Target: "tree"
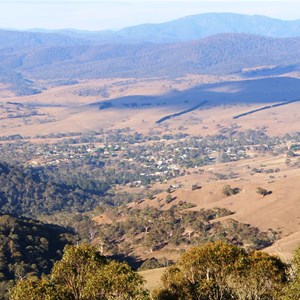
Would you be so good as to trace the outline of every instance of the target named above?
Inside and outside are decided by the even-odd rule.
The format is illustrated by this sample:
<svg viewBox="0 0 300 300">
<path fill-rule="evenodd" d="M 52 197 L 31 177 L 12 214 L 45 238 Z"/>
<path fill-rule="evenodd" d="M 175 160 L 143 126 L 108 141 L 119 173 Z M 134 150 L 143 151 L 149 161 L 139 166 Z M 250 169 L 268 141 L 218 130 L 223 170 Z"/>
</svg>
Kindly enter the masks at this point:
<svg viewBox="0 0 300 300">
<path fill-rule="evenodd" d="M 235 195 L 239 193 L 240 191 L 240 189 L 238 188 L 231 188 L 231 186 L 229 185 L 225 185 L 222 190 L 224 195 L 229 196 Z"/>
<path fill-rule="evenodd" d="M 56 263 L 53 268 L 51 274 L 52 279 L 55 283 L 63 288 L 65 294 L 71 294 L 74 300 L 85 299 L 86 289 L 86 285 L 89 279 L 90 274 L 95 274 L 98 268 L 102 268 L 107 262 L 105 258 L 98 252 L 93 248 L 89 246 L 85 245 L 81 245 L 77 247 L 71 246 L 66 246 L 62 259 Z"/>
<path fill-rule="evenodd" d="M 173 198 L 171 194 L 167 194 L 166 199 L 166 203 L 168 203 L 172 202 Z"/>
<path fill-rule="evenodd" d="M 62 259 L 54 264 L 49 280 L 27 280 L 19 281 L 15 287 L 10 291 L 10 300 L 18 300 L 25 299 L 32 300 L 36 299 L 43 300 L 86 300 L 135 299 L 148 299 L 147 291 L 143 287 L 143 279 L 126 264 L 108 260 L 99 254 L 94 247 L 87 245 L 81 245 L 77 246 L 66 246 Z"/>
<path fill-rule="evenodd" d="M 284 300 L 289 300 L 300 299 L 300 247 L 295 251 L 292 262 L 293 275 L 290 282 L 289 283 L 285 289 L 283 290 L 281 299 Z"/>
<path fill-rule="evenodd" d="M 162 277 L 165 292 L 160 292 L 160 294 L 173 295 L 173 299 L 214 299 L 218 300 L 227 299 L 232 293 L 231 288 L 228 284 L 227 281 L 232 274 L 242 267 L 243 260 L 246 256 L 245 251 L 239 247 L 230 245 L 222 242 L 217 242 L 213 243 L 208 243 L 198 247 L 194 247 L 182 255 L 176 265 L 169 267 Z"/>
<path fill-rule="evenodd" d="M 143 288 L 143 279 L 138 273 L 133 271 L 126 263 L 120 263 L 115 261 L 111 261 L 102 269 L 98 269 L 95 274 L 90 274 L 91 277 L 87 285 L 88 294 L 86 299 L 121 299 L 119 300 L 128 299 L 138 299 L 136 300 L 148 299 L 148 294 Z"/>
<path fill-rule="evenodd" d="M 279 292 L 280 292 L 284 285 L 288 280 L 288 272 L 287 267 L 279 258 L 260 251 L 254 251 L 248 255 L 243 268 L 239 274 L 239 276 L 232 278 L 231 286 L 234 288 L 236 295 L 236 299 L 242 300 L 263 299 L 278 299 Z"/>
<path fill-rule="evenodd" d="M 18 281 L 15 287 L 11 290 L 9 295 L 9 299 L 16 300 L 37 300 L 35 299 L 42 300 L 62 300 L 66 299 L 60 292 L 57 287 L 47 280 L 38 280 L 28 279 L 26 280 L 22 280 Z"/>
<path fill-rule="evenodd" d="M 201 186 L 197 184 L 193 184 L 192 187 L 192 191 L 197 190 L 203 188 Z"/>
<path fill-rule="evenodd" d="M 256 191 L 256 192 L 262 196 L 262 197 L 266 197 L 264 196 L 271 194 L 272 192 L 260 187 L 258 187 Z"/>
<path fill-rule="evenodd" d="M 214 243 L 208 243 L 191 249 L 182 255 L 178 262 L 173 266 L 169 267 L 163 275 L 162 280 L 164 288 L 156 291 L 153 295 L 154 299 L 167 300 L 165 299 L 191 300 L 195 299 L 204 300 L 243 300 L 264 299 L 273 300 L 277 299 L 280 291 L 287 281 L 288 276 L 287 267 L 280 259 L 261 252 L 255 252 L 248 254 L 241 248 L 237 246 L 227 244 L 219 241 Z"/>
<path fill-rule="evenodd" d="M 297 155 L 291 150 L 289 150 L 286 155 L 287 155 L 288 158 L 294 157 Z"/>
</svg>

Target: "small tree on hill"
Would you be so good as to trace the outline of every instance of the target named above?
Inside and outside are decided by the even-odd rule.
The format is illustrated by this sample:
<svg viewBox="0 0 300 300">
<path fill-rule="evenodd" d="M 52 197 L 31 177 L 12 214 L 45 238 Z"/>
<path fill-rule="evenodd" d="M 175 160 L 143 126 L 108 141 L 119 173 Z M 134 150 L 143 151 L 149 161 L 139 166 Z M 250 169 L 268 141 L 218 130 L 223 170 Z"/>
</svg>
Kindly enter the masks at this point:
<svg viewBox="0 0 300 300">
<path fill-rule="evenodd" d="M 235 195 L 239 193 L 240 191 L 240 189 L 238 188 L 231 188 L 231 186 L 229 185 L 225 185 L 222 190 L 224 195 L 229 196 Z"/>
<path fill-rule="evenodd" d="M 203 188 L 201 186 L 197 184 L 193 184 L 192 187 L 192 191 L 197 190 Z"/>
<path fill-rule="evenodd" d="M 262 196 L 262 197 L 266 197 L 264 196 L 271 194 L 272 192 L 260 187 L 258 187 L 256 191 L 256 192 Z"/>
<path fill-rule="evenodd" d="M 166 197 L 166 203 L 168 203 L 172 202 L 173 198 L 171 194 L 168 194 Z"/>
</svg>

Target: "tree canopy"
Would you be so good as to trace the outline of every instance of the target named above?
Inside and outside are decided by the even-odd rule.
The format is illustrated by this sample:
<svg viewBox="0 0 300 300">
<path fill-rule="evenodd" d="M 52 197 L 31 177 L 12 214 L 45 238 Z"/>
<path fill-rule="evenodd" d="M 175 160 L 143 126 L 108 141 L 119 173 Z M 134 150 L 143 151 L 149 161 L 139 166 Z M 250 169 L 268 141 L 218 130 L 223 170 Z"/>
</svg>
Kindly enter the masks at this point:
<svg viewBox="0 0 300 300">
<path fill-rule="evenodd" d="M 300 247 L 295 251 L 292 263 L 293 268 L 291 269 L 293 270 L 292 275 L 292 279 L 282 293 L 282 300 L 289 300 L 300 299 Z"/>
<path fill-rule="evenodd" d="M 109 260 L 99 254 L 99 252 L 92 246 L 83 244 L 78 246 L 66 246 L 63 257 L 60 261 L 56 262 L 48 279 L 34 280 L 20 280 L 17 284 L 11 291 L 10 296 L 10 300 L 37 300 L 105 300 L 118 299 L 122 300 L 131 299 L 148 299 L 147 291 L 143 287 L 143 280 L 141 276 L 130 268 L 127 264 Z"/>
<path fill-rule="evenodd" d="M 163 289 L 156 291 L 154 297 L 156 299 L 178 299 L 223 300 L 232 299 L 241 300 L 264 299 L 278 299 L 277 296 L 283 284 L 287 282 L 288 277 L 287 266 L 280 259 L 261 252 L 256 251 L 250 254 L 246 253 L 242 248 L 222 242 L 215 242 L 192 248 L 182 255 L 178 262 L 167 269 L 162 278 L 163 285 Z"/>
<path fill-rule="evenodd" d="M 39 221 L 27 218 L 21 217 L 16 218 L 8 215 L 0 215 L 0 299 L 5 298 L 8 289 L 18 278 L 33 277 L 37 278 L 43 274 L 48 274 L 53 266 L 54 262 L 62 257 L 62 253 L 65 245 L 73 242 L 74 238 L 73 232 L 66 228 L 60 226 L 49 224 L 45 224 Z"/>
</svg>

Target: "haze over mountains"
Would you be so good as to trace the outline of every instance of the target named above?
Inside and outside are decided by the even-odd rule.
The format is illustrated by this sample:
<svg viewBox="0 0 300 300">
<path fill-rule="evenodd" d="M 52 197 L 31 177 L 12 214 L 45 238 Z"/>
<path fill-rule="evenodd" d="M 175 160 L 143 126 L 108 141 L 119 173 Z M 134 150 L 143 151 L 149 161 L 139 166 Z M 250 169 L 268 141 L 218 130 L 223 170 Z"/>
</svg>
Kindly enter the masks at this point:
<svg viewBox="0 0 300 300">
<path fill-rule="evenodd" d="M 244 76 L 262 75 L 266 74 L 275 75 L 299 70 L 300 60 L 300 20 L 292 21 L 283 21 L 260 16 L 250 16 L 227 13 L 222 15 L 213 13 L 187 17 L 162 24 L 147 24 L 126 28 L 119 31 L 89 32 L 64 30 L 57 32 L 24 32 L 4 30 L 0 31 L 0 61 L 1 65 L 0 76 L 1 82 L 11 84 L 14 92 L 18 95 L 24 95 L 38 93 L 41 89 L 34 81 L 38 79 L 49 80 L 66 80 L 120 77 L 178 77 L 188 74 L 210 74 L 217 75 L 240 74 Z"/>
<path fill-rule="evenodd" d="M 74 37 L 87 38 L 94 41 L 107 43 L 114 42 L 120 43 L 121 42 L 141 42 L 164 43 L 170 43 L 194 40 L 221 33 L 246 33 L 258 35 L 263 35 L 273 37 L 295 37 L 300 35 L 300 20 L 287 21 L 256 15 L 251 16 L 231 13 L 207 13 L 204 14 L 188 16 L 175 20 L 159 24 L 144 24 L 135 26 L 131 26 L 117 31 L 107 30 L 97 32 L 74 30 L 71 29 L 67 30 L 46 31 L 47 32 L 54 32 Z M 34 29 L 37 32 L 46 30 Z"/>
</svg>

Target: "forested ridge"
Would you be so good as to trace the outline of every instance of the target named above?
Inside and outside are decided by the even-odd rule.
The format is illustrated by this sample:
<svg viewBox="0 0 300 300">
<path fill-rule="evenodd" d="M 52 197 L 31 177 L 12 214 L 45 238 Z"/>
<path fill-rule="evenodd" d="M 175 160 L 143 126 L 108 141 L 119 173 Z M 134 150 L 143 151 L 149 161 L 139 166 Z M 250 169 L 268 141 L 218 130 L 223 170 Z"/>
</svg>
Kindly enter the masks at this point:
<svg viewBox="0 0 300 300">
<path fill-rule="evenodd" d="M 10 165 L 5 163 L 0 163 L 0 212 L 5 213 L 20 214 L 30 216 L 36 216 L 40 214 L 50 214 L 61 211 L 67 211 L 73 209 L 81 211 L 90 209 L 98 203 L 101 196 L 106 193 L 110 186 L 105 182 L 94 180 L 90 180 L 83 177 L 79 178 L 71 176 L 64 181 L 58 181 L 57 178 L 51 176 L 43 169 L 26 168 L 19 166 Z"/>
<path fill-rule="evenodd" d="M 16 41 L 13 48 L 4 48 L 0 53 L 1 66 L 0 77 L 1 82 L 9 84 L 12 91 L 18 96 L 29 95 L 43 92 L 47 85 L 40 85 L 39 79 L 45 80 L 52 84 L 74 84 L 79 80 L 107 78 L 138 78 L 161 77 L 181 77 L 187 74 L 226 75 L 234 74 L 251 75 L 244 71 L 254 69 L 258 66 L 273 66 L 265 71 L 268 75 L 294 71 L 299 70 L 300 59 L 299 48 L 300 41 L 299 37 L 291 38 L 274 38 L 263 36 L 240 33 L 223 33 L 201 39 L 170 44 L 155 44 L 142 42 L 122 44 L 118 43 L 106 44 L 96 44 L 83 39 L 79 42 L 68 43 L 68 37 L 66 43 L 52 42 L 36 47 L 29 42 L 23 46 Z M 18 36 L 18 33 L 6 32 L 5 37 L 12 35 L 12 40 L 14 35 Z M 29 32 L 27 38 L 31 41 Z"/>
<path fill-rule="evenodd" d="M 23 278 L 28 277 L 36 278 L 42 275 L 49 273 L 55 261 L 61 258 L 65 244 L 73 243 L 74 237 L 72 230 L 55 225 L 45 224 L 39 221 L 22 217 L 15 217 L 8 215 L 0 215 L 0 296 L 0 300 L 6 293 L 8 288 L 12 286 L 14 282 Z"/>
</svg>

